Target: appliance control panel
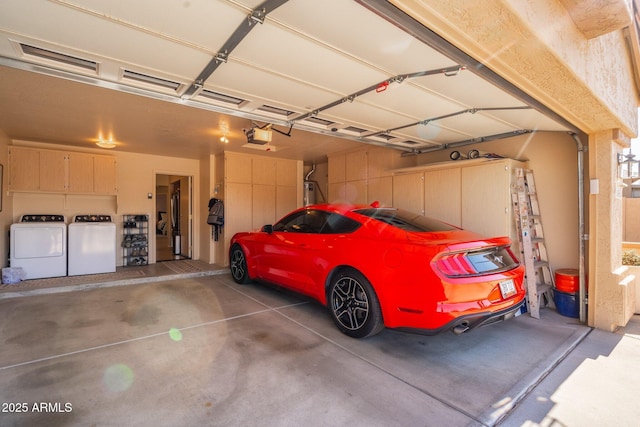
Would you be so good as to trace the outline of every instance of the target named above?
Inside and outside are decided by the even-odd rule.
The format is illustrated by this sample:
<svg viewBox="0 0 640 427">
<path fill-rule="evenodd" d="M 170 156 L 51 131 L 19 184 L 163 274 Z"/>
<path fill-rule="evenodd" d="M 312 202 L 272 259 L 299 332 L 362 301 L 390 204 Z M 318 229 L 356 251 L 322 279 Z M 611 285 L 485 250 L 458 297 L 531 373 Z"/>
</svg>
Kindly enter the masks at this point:
<svg viewBox="0 0 640 427">
<path fill-rule="evenodd" d="M 42 214 L 28 214 L 22 216 L 21 222 L 64 222 L 65 220 L 64 215 Z"/>
<path fill-rule="evenodd" d="M 87 214 L 85 215 L 76 215 L 74 221 L 75 222 L 112 222 L 111 220 L 111 216 L 109 215 L 103 215 Z"/>
</svg>

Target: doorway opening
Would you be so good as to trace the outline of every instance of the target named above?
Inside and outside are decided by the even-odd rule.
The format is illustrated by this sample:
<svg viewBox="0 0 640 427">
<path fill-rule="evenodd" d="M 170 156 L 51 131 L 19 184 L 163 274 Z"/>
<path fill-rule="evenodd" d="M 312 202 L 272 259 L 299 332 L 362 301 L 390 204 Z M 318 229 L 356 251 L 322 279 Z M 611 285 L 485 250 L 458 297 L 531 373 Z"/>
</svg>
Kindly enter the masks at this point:
<svg viewBox="0 0 640 427">
<path fill-rule="evenodd" d="M 164 174 L 156 174 L 156 262 L 190 259 L 192 255 L 192 184 L 192 177 Z"/>
</svg>

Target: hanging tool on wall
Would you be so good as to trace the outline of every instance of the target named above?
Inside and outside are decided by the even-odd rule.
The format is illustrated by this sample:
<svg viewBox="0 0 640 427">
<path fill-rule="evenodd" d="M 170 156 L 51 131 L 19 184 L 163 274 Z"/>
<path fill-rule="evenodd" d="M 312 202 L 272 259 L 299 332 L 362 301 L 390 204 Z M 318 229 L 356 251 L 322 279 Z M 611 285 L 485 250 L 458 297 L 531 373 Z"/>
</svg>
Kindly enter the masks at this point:
<svg viewBox="0 0 640 427">
<path fill-rule="evenodd" d="M 211 198 L 208 204 L 209 212 L 208 214 L 207 223 L 212 226 L 212 236 L 216 242 L 219 238 L 219 233 L 224 224 L 224 205 L 222 200 L 215 198 Z"/>
</svg>

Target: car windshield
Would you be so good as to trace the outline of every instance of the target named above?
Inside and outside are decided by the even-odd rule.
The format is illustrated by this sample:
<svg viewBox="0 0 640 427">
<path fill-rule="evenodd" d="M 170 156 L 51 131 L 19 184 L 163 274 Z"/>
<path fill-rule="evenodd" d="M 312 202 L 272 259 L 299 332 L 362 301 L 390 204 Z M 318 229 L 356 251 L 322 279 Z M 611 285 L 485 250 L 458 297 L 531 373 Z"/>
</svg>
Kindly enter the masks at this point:
<svg viewBox="0 0 640 427">
<path fill-rule="evenodd" d="M 393 226 L 409 232 L 435 232 L 457 230 L 458 228 L 432 218 L 427 217 L 399 209 L 371 208 L 367 208 L 353 211 L 359 214 L 364 215 Z"/>
</svg>

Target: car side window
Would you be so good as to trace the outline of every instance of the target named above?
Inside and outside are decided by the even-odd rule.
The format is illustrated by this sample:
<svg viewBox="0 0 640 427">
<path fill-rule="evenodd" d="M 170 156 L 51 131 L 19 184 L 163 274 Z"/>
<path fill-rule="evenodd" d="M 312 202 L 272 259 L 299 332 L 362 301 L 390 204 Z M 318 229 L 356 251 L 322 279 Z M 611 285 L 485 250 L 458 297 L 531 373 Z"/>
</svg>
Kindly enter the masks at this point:
<svg viewBox="0 0 640 427">
<path fill-rule="evenodd" d="M 274 231 L 320 234 L 341 234 L 352 233 L 362 225 L 356 221 L 339 214 L 319 210 L 309 209 L 290 215 L 274 225 Z"/>
<path fill-rule="evenodd" d="M 331 213 L 333 214 L 329 214 L 323 227 L 321 231 L 324 234 L 346 234 L 351 233 L 358 229 L 361 224 L 356 221 L 336 213 Z"/>
<path fill-rule="evenodd" d="M 310 209 L 298 212 L 286 217 L 274 226 L 274 231 L 286 232 L 307 233 L 317 234 L 320 233 L 326 221 L 327 212 Z"/>
</svg>

